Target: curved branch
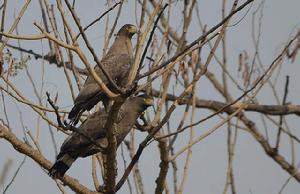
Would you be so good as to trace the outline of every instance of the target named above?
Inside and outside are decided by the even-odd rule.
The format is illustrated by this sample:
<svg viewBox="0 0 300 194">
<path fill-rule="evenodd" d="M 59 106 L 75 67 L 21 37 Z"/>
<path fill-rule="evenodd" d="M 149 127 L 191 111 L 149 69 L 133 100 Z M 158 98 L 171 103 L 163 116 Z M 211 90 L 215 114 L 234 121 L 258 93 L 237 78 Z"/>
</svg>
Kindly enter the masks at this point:
<svg viewBox="0 0 300 194">
<path fill-rule="evenodd" d="M 294 114 L 298 116 L 300 116 L 300 105 L 289 104 L 283 105 L 269 105 L 251 104 L 247 104 L 247 106 L 243 109 L 246 111 L 258 112 L 263 114 L 274 115 L 285 115 Z M 220 110 L 221 108 L 226 106 L 227 104 L 226 103 L 214 100 L 207 100 L 196 98 L 196 102 L 195 107 L 198 108 L 204 108 L 216 111 Z M 233 112 L 243 105 L 243 103 L 236 103 L 222 110 L 222 112 Z M 151 89 L 149 95 L 158 98 L 161 96 L 161 92 L 155 89 Z M 189 99 L 190 98 L 183 98 L 178 101 L 178 105 L 184 105 L 190 103 L 191 103 Z M 167 94 L 166 100 L 170 101 L 174 101 L 179 98 L 178 97 L 172 94 Z"/>
<path fill-rule="evenodd" d="M 51 169 L 52 163 L 45 158 L 38 150 L 34 149 L 19 139 L 11 132 L 7 128 L 0 124 L 0 138 L 4 138 L 6 140 L 13 146 L 15 150 L 26 155 L 32 159 L 37 163 L 43 168 L 47 170 Z M 66 185 L 70 187 L 74 192 L 82 194 L 99 194 L 98 192 L 94 191 L 91 190 L 81 184 L 75 179 L 69 176 L 65 175 L 65 176 L 59 179 Z"/>
</svg>

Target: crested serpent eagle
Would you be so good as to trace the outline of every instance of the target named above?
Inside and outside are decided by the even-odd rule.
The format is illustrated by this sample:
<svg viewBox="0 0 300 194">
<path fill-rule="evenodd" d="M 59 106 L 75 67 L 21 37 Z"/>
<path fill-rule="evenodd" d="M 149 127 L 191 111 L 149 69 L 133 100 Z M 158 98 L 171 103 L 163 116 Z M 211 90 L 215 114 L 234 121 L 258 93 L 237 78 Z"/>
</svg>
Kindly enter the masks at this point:
<svg viewBox="0 0 300 194">
<path fill-rule="evenodd" d="M 83 133 L 84 131 L 85 136 L 77 132 L 73 132 L 64 142 L 61 147 L 60 152 L 57 157 L 56 161 L 52 167 L 49 171 L 49 175 L 54 178 L 62 177 L 72 164 L 78 157 L 86 157 L 94 154 L 100 152 L 105 154 L 108 143 L 106 136 L 106 132 L 105 125 L 107 121 L 109 114 L 102 109 L 96 112 L 89 117 L 83 122 L 79 128 Z M 117 143 L 118 147 L 119 146 L 131 129 L 140 115 L 150 106 L 153 105 L 153 98 L 142 96 L 132 97 L 127 99 L 121 107 L 118 113 L 117 120 L 114 124 Z M 97 144 L 94 142 L 96 140 Z M 94 141 L 91 141 L 92 138 Z"/>
<path fill-rule="evenodd" d="M 101 63 L 105 70 L 116 84 L 117 86 L 121 87 L 125 86 L 128 78 L 131 65 L 133 62 L 133 50 L 131 40 L 132 36 L 137 33 L 137 29 L 134 25 L 126 24 L 119 30 L 117 34 L 114 42 L 108 51 L 106 55 L 102 58 Z M 68 116 L 72 123 L 76 125 L 80 116 L 84 111 L 89 110 L 95 106 L 99 101 L 103 101 L 104 104 L 108 102 L 108 98 L 94 79 L 93 76 L 89 75 L 74 102 L 74 105 Z M 107 78 L 98 65 L 97 64 L 94 68 L 97 74 L 108 88 L 114 91 L 112 86 Z"/>
</svg>

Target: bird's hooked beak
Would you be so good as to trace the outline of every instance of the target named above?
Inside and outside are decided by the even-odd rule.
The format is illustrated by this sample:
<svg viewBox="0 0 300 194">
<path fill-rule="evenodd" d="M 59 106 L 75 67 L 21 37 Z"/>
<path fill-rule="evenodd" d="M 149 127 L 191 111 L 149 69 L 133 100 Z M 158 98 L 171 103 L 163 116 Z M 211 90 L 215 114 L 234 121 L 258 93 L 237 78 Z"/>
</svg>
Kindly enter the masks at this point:
<svg viewBox="0 0 300 194">
<path fill-rule="evenodd" d="M 128 32 L 132 34 L 138 33 L 138 30 L 136 26 L 132 25 L 131 24 L 129 28 L 128 26 Z"/>
<path fill-rule="evenodd" d="M 154 104 L 154 99 L 150 97 L 146 97 L 145 99 L 144 97 L 144 101 L 145 105 L 149 106 L 153 106 Z"/>
</svg>

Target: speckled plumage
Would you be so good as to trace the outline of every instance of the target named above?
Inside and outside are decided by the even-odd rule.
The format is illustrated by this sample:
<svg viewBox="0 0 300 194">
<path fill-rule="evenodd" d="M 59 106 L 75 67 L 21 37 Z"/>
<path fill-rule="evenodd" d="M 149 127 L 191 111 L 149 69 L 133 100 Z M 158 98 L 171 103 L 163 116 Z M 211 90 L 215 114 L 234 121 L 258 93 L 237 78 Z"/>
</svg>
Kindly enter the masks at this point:
<svg viewBox="0 0 300 194">
<path fill-rule="evenodd" d="M 100 145 L 96 145 L 84 136 L 76 132 L 74 132 L 66 139 L 62 145 L 56 161 L 52 168 L 50 169 L 49 173 L 52 177 L 57 178 L 63 176 L 64 174 L 78 157 L 86 157 L 99 152 L 105 153 L 105 149 L 108 143 L 106 137 L 106 131 L 105 126 L 107 119 L 109 115 L 104 110 L 100 110 L 89 116 L 86 121 L 82 123 L 79 129 L 98 143 Z M 122 142 L 133 126 L 138 118 L 147 108 L 149 106 L 153 104 L 153 100 L 148 98 L 142 97 L 132 97 L 125 101 L 121 107 L 119 111 L 117 120 L 114 124 L 117 143 L 118 145 Z"/>
<path fill-rule="evenodd" d="M 133 52 L 131 40 L 132 36 L 137 32 L 134 26 L 129 24 L 125 24 L 119 31 L 114 42 L 107 53 L 100 62 L 115 83 L 120 87 L 125 87 L 131 65 L 133 62 Z M 76 124 L 82 112 L 89 110 L 100 101 L 107 101 L 108 99 L 105 94 L 101 89 L 92 76 L 88 76 L 87 79 L 79 93 L 74 102 L 74 106 L 67 117 L 75 124 Z M 96 65 L 94 69 L 97 74 L 102 80 L 104 84 L 106 84 L 109 89 L 113 88 L 99 66 Z"/>
</svg>

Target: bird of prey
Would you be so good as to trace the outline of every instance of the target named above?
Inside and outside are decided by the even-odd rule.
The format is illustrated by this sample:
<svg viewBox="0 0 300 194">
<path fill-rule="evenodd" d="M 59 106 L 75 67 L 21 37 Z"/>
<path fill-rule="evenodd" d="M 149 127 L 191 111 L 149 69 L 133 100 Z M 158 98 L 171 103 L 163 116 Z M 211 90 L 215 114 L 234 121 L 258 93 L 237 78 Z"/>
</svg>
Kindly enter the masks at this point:
<svg viewBox="0 0 300 194">
<path fill-rule="evenodd" d="M 126 84 L 130 69 L 131 65 L 133 62 L 133 50 L 131 40 L 132 36 L 137 33 L 137 29 L 134 25 L 126 24 L 119 30 L 117 34 L 114 42 L 108 51 L 106 55 L 102 58 L 101 63 L 105 70 L 116 84 L 120 87 L 124 87 Z M 92 76 L 90 74 L 85 82 L 74 102 L 74 105 L 68 116 L 72 123 L 76 125 L 81 114 L 84 110 L 89 110 L 100 101 L 103 101 L 103 103 L 107 103 L 109 99 L 101 89 Z M 109 89 L 113 89 L 113 88 L 109 81 L 98 65 L 96 65 L 94 69 L 97 74 L 108 87 Z"/>
<path fill-rule="evenodd" d="M 49 171 L 49 175 L 54 178 L 62 177 L 72 164 L 78 157 L 86 157 L 94 154 L 100 152 L 105 154 L 108 143 L 106 136 L 106 132 L 105 125 L 108 118 L 109 114 L 103 110 L 99 110 L 93 114 L 84 121 L 79 128 L 82 133 L 73 132 L 64 142 L 61 147 L 60 152 L 58 155 L 55 163 Z M 118 113 L 117 120 L 114 124 L 115 133 L 118 147 L 133 126 L 138 118 L 149 106 L 153 105 L 153 98 L 142 96 L 138 96 L 136 97 L 132 97 L 127 99 L 121 107 Z M 85 136 L 81 134 L 84 132 Z"/>
</svg>

